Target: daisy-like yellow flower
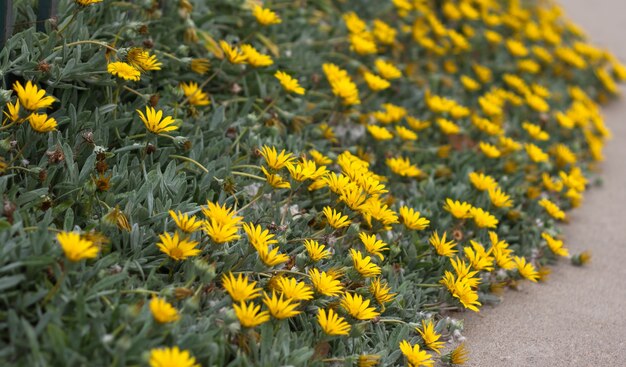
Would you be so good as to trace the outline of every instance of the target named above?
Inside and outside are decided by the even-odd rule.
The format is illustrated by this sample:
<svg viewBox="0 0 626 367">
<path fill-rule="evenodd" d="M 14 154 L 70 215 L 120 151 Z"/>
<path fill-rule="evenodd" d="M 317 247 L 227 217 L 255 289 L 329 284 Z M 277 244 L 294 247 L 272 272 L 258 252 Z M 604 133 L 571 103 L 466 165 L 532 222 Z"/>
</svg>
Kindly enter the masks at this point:
<svg viewBox="0 0 626 367">
<path fill-rule="evenodd" d="M 52 117 L 50 117 L 46 114 L 37 114 L 33 113 L 28 117 L 31 128 L 37 132 L 42 133 L 47 133 L 55 130 L 58 125 L 56 120 Z"/>
<path fill-rule="evenodd" d="M 399 125 L 396 125 L 395 128 L 396 133 L 398 137 L 405 141 L 414 141 L 418 139 L 418 135 L 416 133 L 411 130 Z"/>
<path fill-rule="evenodd" d="M 247 60 L 246 55 L 242 51 L 235 47 L 231 46 L 228 42 L 222 40 L 218 43 L 221 49 L 224 53 L 229 62 L 233 64 L 245 64 Z"/>
<path fill-rule="evenodd" d="M 6 109 L 9 111 L 4 111 L 4 115 L 12 122 L 17 122 L 20 118 L 20 104 L 19 99 L 14 103 L 10 102 L 6 104 Z"/>
<path fill-rule="evenodd" d="M 378 366 L 382 357 L 378 355 L 372 355 L 362 354 L 364 355 L 359 355 L 357 362 L 357 367 L 374 367 Z"/>
<path fill-rule="evenodd" d="M 190 216 L 186 214 L 181 213 L 180 211 L 176 212 L 172 210 L 169 210 L 169 214 L 176 224 L 178 228 L 182 231 L 186 233 L 192 233 L 198 230 L 202 227 L 203 223 L 202 221 L 197 219 L 196 216 Z"/>
<path fill-rule="evenodd" d="M 252 223 L 246 223 L 242 226 L 252 246 L 256 249 L 267 248 L 271 245 L 279 242 L 274 238 L 274 234 L 271 234 L 266 228 L 265 230 L 259 225 L 255 225 Z"/>
<path fill-rule="evenodd" d="M 45 96 L 46 91 L 38 88 L 35 84 L 27 80 L 25 88 L 18 80 L 13 84 L 13 88 L 17 94 L 19 101 L 15 106 L 19 106 L 20 103 L 26 109 L 32 111 L 50 107 L 55 102 L 55 98 L 49 96 Z M 15 107 L 18 111 L 20 107 Z M 11 114 L 15 116 L 15 113 Z"/>
<path fill-rule="evenodd" d="M 326 76 L 328 81 L 331 86 L 333 94 L 341 98 L 344 105 L 350 106 L 351 105 L 357 105 L 361 103 L 358 88 L 346 71 L 331 63 L 326 63 L 322 65 L 324 73 Z"/>
<path fill-rule="evenodd" d="M 279 246 L 272 249 L 268 247 L 261 247 L 256 249 L 259 256 L 263 263 L 269 267 L 277 266 L 286 262 L 290 259 L 288 255 L 279 253 Z"/>
<path fill-rule="evenodd" d="M 209 59 L 203 58 L 196 58 L 191 60 L 189 65 L 191 70 L 196 73 L 202 75 L 206 74 L 209 70 L 211 65 Z"/>
<path fill-rule="evenodd" d="M 203 228 L 204 232 L 216 243 L 225 243 L 239 239 L 240 237 L 237 233 L 241 225 L 240 223 L 244 217 L 238 216 L 233 208 L 227 208 L 225 203 L 222 205 L 208 201 L 207 203 L 207 207 L 202 207 L 202 211 L 207 219 L 204 223 Z"/>
<path fill-rule="evenodd" d="M 459 219 L 470 218 L 472 217 L 471 211 L 472 205 L 466 202 L 454 201 L 448 197 L 445 202 L 443 209 L 451 213 L 454 217 Z"/>
<path fill-rule="evenodd" d="M 462 343 L 454 349 L 448 354 L 442 358 L 445 362 L 454 365 L 462 365 L 466 363 L 469 359 L 467 350 L 464 343 Z"/>
<path fill-rule="evenodd" d="M 475 312 L 479 312 L 478 306 L 481 306 L 480 302 L 478 302 L 478 295 L 476 291 L 472 287 L 467 279 L 459 279 L 454 284 L 454 289 L 453 296 L 458 299 L 465 308 L 471 310 Z"/>
<path fill-rule="evenodd" d="M 64 252 L 67 259 L 73 262 L 77 262 L 83 259 L 95 258 L 98 254 L 100 248 L 91 241 L 81 238 L 80 234 L 73 232 L 60 232 L 56 237 L 59 244 Z"/>
<path fill-rule="evenodd" d="M 547 198 L 543 198 L 537 203 L 544 208 L 549 215 L 558 220 L 563 220 L 567 217 L 566 216 L 565 212 L 560 209 L 559 206 L 548 199 Z"/>
<path fill-rule="evenodd" d="M 256 305 L 252 302 L 246 304 L 244 301 L 239 304 L 234 304 L 233 306 L 236 315 L 240 322 L 241 326 L 249 328 L 255 327 L 268 321 L 270 317 L 268 311 L 261 311 L 261 305 Z"/>
<path fill-rule="evenodd" d="M 421 213 L 413 209 L 406 206 L 401 206 L 399 212 L 402 222 L 406 228 L 413 230 L 421 230 L 425 229 L 429 226 L 430 222 L 427 218 L 421 217 Z"/>
<path fill-rule="evenodd" d="M 163 118 L 163 111 L 159 110 L 158 111 L 151 107 L 147 106 L 145 115 L 141 110 L 136 110 L 145 126 L 149 131 L 155 134 L 160 134 L 166 132 L 177 130 L 179 127 L 174 125 L 175 122 L 171 116 L 167 116 Z"/>
<path fill-rule="evenodd" d="M 113 75 L 126 80 L 139 81 L 141 76 L 141 72 L 133 66 L 125 62 L 114 62 L 108 64 L 107 69 L 108 72 Z"/>
<path fill-rule="evenodd" d="M 476 225 L 481 228 L 495 228 L 499 222 L 497 218 L 481 208 L 473 207 L 470 209 L 470 213 Z"/>
<path fill-rule="evenodd" d="M 323 309 L 319 308 L 318 311 L 318 317 L 317 315 L 318 322 L 323 331 L 328 335 L 348 335 L 351 328 L 350 324 L 346 322 L 344 318 L 339 316 L 333 309 L 329 309 L 327 312 Z"/>
<path fill-rule="evenodd" d="M 400 349 L 403 354 L 407 359 L 408 363 L 410 367 L 434 367 L 434 362 L 429 354 L 425 350 L 420 350 L 420 345 L 416 344 L 412 346 L 408 341 L 402 340 L 400 343 Z"/>
<path fill-rule="evenodd" d="M 390 87 L 390 82 L 373 73 L 369 72 L 364 72 L 363 76 L 370 90 L 375 91 L 379 91 L 384 90 Z"/>
<path fill-rule="evenodd" d="M 421 175 L 422 171 L 415 165 L 411 164 L 408 158 L 400 157 L 394 157 L 392 158 L 388 158 L 386 161 L 387 166 L 391 169 L 391 171 L 401 176 L 406 177 L 417 177 Z"/>
<path fill-rule="evenodd" d="M 149 307 L 151 312 L 155 320 L 160 323 L 169 323 L 177 321 L 180 319 L 180 315 L 176 308 L 175 308 L 168 302 L 164 299 L 156 296 L 150 300 Z"/>
<path fill-rule="evenodd" d="M 375 125 L 368 125 L 367 128 L 368 131 L 376 140 L 381 141 L 389 140 L 393 139 L 393 134 L 386 128 L 381 126 Z"/>
<path fill-rule="evenodd" d="M 488 175 L 482 173 L 472 172 L 468 174 L 470 181 L 475 188 L 480 191 L 485 191 L 496 188 L 498 185 L 495 179 Z"/>
<path fill-rule="evenodd" d="M 538 125 L 527 122 L 523 122 L 525 123 L 522 123 L 522 127 L 532 138 L 537 140 L 544 141 L 548 140 L 551 136 L 546 132 Z"/>
<path fill-rule="evenodd" d="M 442 118 L 438 118 L 436 122 L 442 132 L 447 135 L 451 135 L 458 134 L 461 130 L 460 126 L 459 126 L 451 121 Z"/>
<path fill-rule="evenodd" d="M 516 265 L 517 270 L 522 277 L 529 280 L 536 283 L 539 278 L 539 274 L 536 270 L 533 264 L 529 262 L 528 263 L 524 257 L 515 256 L 513 259 Z"/>
<path fill-rule="evenodd" d="M 490 256 L 489 254 L 481 244 L 473 240 L 470 240 L 472 247 L 464 247 L 464 255 L 468 260 L 472 268 L 478 271 L 492 271 L 493 267 L 494 257 Z"/>
<path fill-rule="evenodd" d="M 397 79 L 402 77 L 402 72 L 392 63 L 379 58 L 375 60 L 375 67 L 382 77 L 388 80 L 392 80 Z"/>
<path fill-rule="evenodd" d="M 261 288 L 255 288 L 257 282 L 255 281 L 250 282 L 248 277 L 244 277 L 241 273 L 236 277 L 231 273 L 227 274 L 223 274 L 222 279 L 222 284 L 224 288 L 230 295 L 234 302 L 242 302 L 251 300 L 260 296 Z"/>
<path fill-rule="evenodd" d="M 271 168 L 275 170 L 279 170 L 285 167 L 292 165 L 295 158 L 292 153 L 288 153 L 283 149 L 279 154 L 275 147 L 264 146 L 260 149 L 260 153 L 263 157 L 267 165 Z"/>
<path fill-rule="evenodd" d="M 493 188 L 488 191 L 490 199 L 493 205 L 499 208 L 505 208 L 512 207 L 513 203 L 509 196 L 499 188 Z"/>
<path fill-rule="evenodd" d="M 284 299 L 283 294 L 277 297 L 276 293 L 273 290 L 271 297 L 267 294 L 265 294 L 263 301 L 268 308 L 272 316 L 278 319 L 290 318 L 297 315 L 302 312 L 296 310 L 300 304 L 295 302 L 291 299 Z"/>
<path fill-rule="evenodd" d="M 256 19 L 259 24 L 265 26 L 276 24 L 280 24 L 282 21 L 278 15 L 274 12 L 269 9 L 262 7 L 256 4 L 253 9 L 253 15 Z"/>
<path fill-rule="evenodd" d="M 432 320 L 421 320 L 422 328 L 416 328 L 416 330 L 421 336 L 424 342 L 425 347 L 432 350 L 438 354 L 441 354 L 440 350 L 443 348 L 445 343 L 439 340 L 442 336 L 435 331 L 435 326 Z"/>
<path fill-rule="evenodd" d="M 288 91 L 296 94 L 303 95 L 305 94 L 305 88 L 301 87 L 297 79 L 293 78 L 288 74 L 282 71 L 277 71 L 274 75 L 279 81 L 283 88 Z"/>
<path fill-rule="evenodd" d="M 102 2 L 104 0 L 75 0 L 76 3 L 82 6 L 86 6 Z"/>
<path fill-rule="evenodd" d="M 354 249 L 350 249 L 351 256 L 353 261 L 353 266 L 363 277 L 367 278 L 374 277 L 380 274 L 382 270 L 378 265 L 372 262 L 370 256 L 363 257 L 362 253 L 359 251 Z"/>
<path fill-rule="evenodd" d="M 568 249 L 564 247 L 564 244 L 562 240 L 558 240 L 553 237 L 549 234 L 545 232 L 544 231 L 541 235 L 543 239 L 547 241 L 546 242 L 549 248 L 555 255 L 559 256 L 568 257 L 569 253 Z"/>
<path fill-rule="evenodd" d="M 323 295 L 328 296 L 336 296 L 341 294 L 343 290 L 343 286 L 339 280 L 323 271 L 320 272 L 318 269 L 314 268 L 309 270 L 309 276 L 314 287 L 317 292 Z"/>
<path fill-rule="evenodd" d="M 293 179 L 300 182 L 304 181 L 308 179 L 315 180 L 326 174 L 327 170 L 325 166 L 318 167 L 313 160 L 303 159 L 295 164 L 287 166 L 287 168 L 291 175 Z"/>
<path fill-rule="evenodd" d="M 327 249 L 325 249 L 325 245 L 320 245 L 317 241 L 310 239 L 304 240 L 304 245 L 311 260 L 315 262 L 319 261 L 323 259 L 331 257 L 331 252 Z"/>
<path fill-rule="evenodd" d="M 144 72 L 157 70 L 161 70 L 162 63 L 159 62 L 155 55 L 150 55 L 148 51 L 138 47 L 133 47 L 128 51 L 127 58 L 128 63 L 137 69 Z"/>
<path fill-rule="evenodd" d="M 277 280 L 277 287 L 286 298 L 293 301 L 304 301 L 309 300 L 313 298 L 313 292 L 311 288 L 303 282 L 298 282 L 295 278 L 281 277 Z"/>
<path fill-rule="evenodd" d="M 482 152 L 483 154 L 489 158 L 499 158 L 502 154 L 498 148 L 494 145 L 481 141 L 479 144 L 479 148 Z"/>
<path fill-rule="evenodd" d="M 166 347 L 164 348 L 150 349 L 149 361 L 150 367 L 168 367 L 172 366 L 179 367 L 201 367 L 201 364 L 196 363 L 196 359 L 186 350 L 181 350 L 176 346 L 170 348 Z M 98 2 L 102 0 L 76 0 L 80 2 Z M 85 6 L 90 4 L 81 4 Z"/>
<path fill-rule="evenodd" d="M 241 51 L 245 56 L 248 64 L 256 68 L 262 67 L 266 67 L 271 65 L 274 63 L 271 57 L 267 55 L 261 53 L 252 46 L 248 44 L 245 44 L 240 47 Z"/>
<path fill-rule="evenodd" d="M 316 164 L 321 166 L 328 165 L 333 163 L 332 159 L 324 155 L 320 152 L 316 150 L 310 150 L 309 153 Z"/>
<path fill-rule="evenodd" d="M 526 145 L 525 143 L 525 148 L 526 152 L 531 160 L 536 163 L 545 162 L 547 162 L 549 158 L 548 154 L 546 153 L 540 148 L 534 144 L 528 143 Z"/>
<path fill-rule="evenodd" d="M 386 282 L 384 282 L 379 278 L 375 278 L 371 283 L 369 289 L 371 293 L 379 304 L 383 305 L 392 301 L 395 297 L 396 293 L 391 293 L 391 289 Z"/>
<path fill-rule="evenodd" d="M 279 174 L 275 174 L 271 173 L 263 166 L 260 167 L 262 171 L 266 177 L 266 182 L 271 186 L 277 189 L 290 189 L 291 187 L 290 183 L 289 182 L 284 180 Z"/>
<path fill-rule="evenodd" d="M 369 235 L 364 232 L 359 233 L 359 237 L 365 247 L 367 252 L 375 256 L 379 257 L 381 261 L 384 260 L 384 256 L 381 252 L 389 249 L 387 244 L 381 240 L 377 239 L 375 234 Z"/>
<path fill-rule="evenodd" d="M 201 251 L 201 250 L 194 247 L 199 243 L 196 241 L 191 241 L 185 238 L 180 238 L 177 231 L 173 237 L 168 233 L 164 233 L 159 236 L 161 242 L 157 243 L 157 247 L 164 253 L 174 260 L 179 261 L 198 255 Z"/>
<path fill-rule="evenodd" d="M 357 294 L 353 294 L 346 292 L 343 297 L 341 301 L 341 306 L 353 317 L 360 320 L 369 320 L 375 318 L 381 314 L 373 307 L 369 307 L 370 303 L 370 300 L 364 299 L 361 295 Z"/>
<path fill-rule="evenodd" d="M 194 106 L 206 106 L 211 103 L 209 97 L 206 93 L 201 90 L 197 83 L 191 81 L 188 83 L 180 83 L 180 88 L 182 89 L 185 96 L 189 103 Z"/>
<path fill-rule="evenodd" d="M 441 256 L 451 257 L 458 251 L 455 249 L 456 243 L 453 241 L 446 242 L 446 237 L 447 233 L 443 231 L 443 234 L 440 238 L 437 231 L 435 231 L 429 239 L 430 244 L 434 247 L 438 255 Z"/>
<path fill-rule="evenodd" d="M 342 215 L 342 213 L 328 206 L 323 208 L 323 212 L 330 226 L 336 229 L 338 229 L 349 226 L 351 222 L 347 215 Z"/>
</svg>

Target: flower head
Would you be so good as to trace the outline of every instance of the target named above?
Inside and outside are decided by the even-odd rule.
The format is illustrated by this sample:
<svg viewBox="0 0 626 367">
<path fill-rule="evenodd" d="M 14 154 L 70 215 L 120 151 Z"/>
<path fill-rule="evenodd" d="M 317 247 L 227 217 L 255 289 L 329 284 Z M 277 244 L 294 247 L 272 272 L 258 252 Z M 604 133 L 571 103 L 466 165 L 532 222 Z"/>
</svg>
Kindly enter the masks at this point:
<svg viewBox="0 0 626 367">
<path fill-rule="evenodd" d="M 127 55 L 127 59 L 128 63 L 137 69 L 144 72 L 157 70 L 161 70 L 162 63 L 159 62 L 155 55 L 150 55 L 148 51 L 138 47 L 134 47 L 129 50 Z"/>
<path fill-rule="evenodd" d="M 565 257 L 569 256 L 569 252 L 567 248 L 564 247 L 564 245 L 563 241 L 559 240 L 556 239 L 549 234 L 545 232 L 544 231 L 541 235 L 546 241 L 547 244 L 549 249 L 556 255 Z"/>
<path fill-rule="evenodd" d="M 186 350 L 181 350 L 176 346 L 169 348 L 163 348 L 151 349 L 150 352 L 149 359 L 150 367 L 168 367 L 172 366 L 179 367 L 201 367 L 201 365 L 197 363 L 195 358 Z M 100 0 L 76 0 L 80 2 L 95 1 L 102 1 Z M 82 4 L 86 6 L 90 4 Z"/>
<path fill-rule="evenodd" d="M 272 267 L 286 262 L 290 259 L 288 255 L 279 253 L 279 248 L 277 247 L 271 249 L 267 247 L 256 248 L 259 257 L 266 266 Z"/>
<path fill-rule="evenodd" d="M 334 277 L 330 275 L 323 271 L 320 272 L 318 269 L 314 268 L 309 270 L 309 276 L 313 285 L 317 292 L 323 295 L 328 296 L 336 296 L 341 294 L 343 289 L 341 282 Z"/>
<path fill-rule="evenodd" d="M 221 40 L 219 43 L 220 48 L 221 48 L 229 62 L 233 64 L 246 64 L 247 59 L 246 55 L 242 51 L 235 47 L 231 46 L 227 41 Z"/>
<path fill-rule="evenodd" d="M 285 90 L 301 95 L 305 94 L 305 88 L 301 87 L 297 79 L 293 78 L 288 74 L 282 71 L 277 71 L 274 75 L 279 81 Z"/>
<path fill-rule="evenodd" d="M 380 315 L 373 307 L 369 307 L 370 303 L 369 299 L 363 299 L 362 295 L 347 293 L 347 291 L 341 301 L 341 306 L 353 317 L 360 320 L 369 320 L 374 318 Z"/>
<path fill-rule="evenodd" d="M 241 273 L 236 277 L 231 273 L 222 275 L 222 284 L 224 288 L 230 295 L 234 302 L 242 302 L 251 300 L 260 296 L 261 288 L 255 288 L 257 282 L 254 281 L 250 282 L 248 277 L 244 277 Z"/>
<path fill-rule="evenodd" d="M 499 221 L 496 217 L 492 215 L 488 212 L 480 208 L 473 207 L 470 209 L 470 213 L 476 225 L 481 228 L 496 228 Z"/>
<path fill-rule="evenodd" d="M 17 80 L 12 87 L 16 91 L 19 101 L 24 108 L 28 110 L 33 111 L 44 108 L 48 108 L 55 102 L 55 98 L 49 96 L 45 96 L 46 91 L 38 88 L 35 84 L 28 80 L 25 87 Z"/>
<path fill-rule="evenodd" d="M 527 262 L 524 257 L 515 256 L 513 259 L 516 265 L 518 271 L 521 276 L 533 282 L 537 282 L 539 278 L 539 274 L 536 270 L 533 264 Z"/>
<path fill-rule="evenodd" d="M 451 213 L 454 217 L 459 219 L 470 218 L 472 217 L 471 210 L 473 208 L 471 204 L 465 202 L 455 201 L 449 198 L 447 198 L 443 209 Z"/>
<path fill-rule="evenodd" d="M 256 19 L 259 24 L 266 26 L 276 24 L 280 24 L 282 21 L 278 15 L 274 12 L 269 9 L 262 7 L 256 4 L 253 9 L 253 15 Z"/>
<path fill-rule="evenodd" d="M 436 332 L 432 320 L 427 320 L 429 321 L 421 320 L 422 328 L 417 328 L 418 333 L 420 334 L 423 340 L 426 347 L 434 351 L 439 354 L 445 343 L 439 340 L 442 336 Z"/>
<path fill-rule="evenodd" d="M 276 239 L 274 239 L 275 235 L 270 233 L 268 229 L 264 229 L 259 225 L 255 225 L 252 223 L 245 223 L 243 226 L 244 231 L 246 234 L 251 245 L 256 249 L 264 248 L 268 248 L 270 245 L 278 243 Z"/>
<path fill-rule="evenodd" d="M 336 229 L 339 229 L 350 225 L 351 222 L 347 215 L 342 215 L 342 213 L 328 206 L 323 208 L 323 212 L 330 226 Z"/>
<path fill-rule="evenodd" d="M 420 216 L 420 212 L 416 211 L 412 208 L 406 206 L 402 206 L 399 210 L 400 216 L 405 227 L 412 230 L 423 230 L 427 228 L 430 223 L 428 219 Z"/>
<path fill-rule="evenodd" d="M 375 91 L 379 91 L 384 90 L 390 87 L 390 82 L 373 73 L 368 72 L 364 72 L 363 76 L 370 90 Z"/>
<path fill-rule="evenodd" d="M 513 203 L 509 196 L 499 188 L 493 188 L 488 191 L 490 199 L 493 205 L 499 208 L 503 208 L 512 207 Z"/>
<path fill-rule="evenodd" d="M 102 2 L 104 0 L 75 0 L 76 3 L 82 6 L 86 6 Z"/>
<path fill-rule="evenodd" d="M 300 182 L 310 179 L 314 180 L 324 175 L 327 171 L 326 166 L 317 167 L 316 163 L 312 160 L 302 159 L 302 161 L 292 165 L 287 166 L 287 170 L 288 169 L 293 179 Z"/>
<path fill-rule="evenodd" d="M 280 277 L 276 282 L 277 287 L 286 298 L 295 301 L 304 301 L 309 300 L 313 298 L 313 292 L 311 288 L 303 282 L 299 282 L 294 278 L 284 277 Z"/>
<path fill-rule="evenodd" d="M 46 114 L 38 114 L 34 113 L 29 116 L 29 121 L 31 128 L 37 132 L 41 133 L 45 133 L 53 131 L 57 128 L 58 125 L 56 120 L 52 117 L 50 117 Z"/>
<path fill-rule="evenodd" d="M 141 72 L 136 68 L 130 64 L 123 62 L 115 62 L 108 64 L 107 69 L 108 72 L 113 75 L 126 80 L 139 81 L 141 76 Z"/>
<path fill-rule="evenodd" d="M 437 231 L 435 231 L 431 236 L 429 240 L 430 244 L 434 247 L 438 255 L 447 257 L 451 257 L 458 251 L 454 248 L 457 244 L 453 241 L 446 242 L 446 232 L 443 232 L 443 234 L 440 238 Z"/>
<path fill-rule="evenodd" d="M 321 245 L 316 241 L 311 239 L 307 239 L 304 241 L 304 245 L 311 260 L 315 262 L 319 261 L 323 259 L 331 257 L 331 252 L 327 249 L 325 249 L 325 245 Z"/>
<path fill-rule="evenodd" d="M 180 83 L 180 87 L 183 91 L 184 94 L 191 105 L 196 106 L 206 106 L 211 103 L 209 98 L 207 94 L 201 90 L 197 83 L 193 82 L 186 83 L 182 82 L 184 83 Z"/>
<path fill-rule="evenodd" d="M 263 54 L 258 51 L 252 46 L 248 44 L 245 44 L 240 47 L 241 51 L 245 56 L 247 63 L 253 67 L 264 67 L 269 66 L 273 64 L 272 58 L 268 55 Z"/>
<path fill-rule="evenodd" d="M 434 362 L 429 354 L 425 350 L 420 350 L 420 345 L 416 344 L 412 346 L 408 341 L 402 340 L 400 344 L 400 349 L 404 355 L 406 357 L 410 367 L 434 367 Z"/>
<path fill-rule="evenodd" d="M 379 278 L 375 278 L 370 284 L 369 290 L 379 304 L 383 305 L 392 301 L 395 297 L 396 293 L 391 293 L 391 289 L 386 282 L 384 282 Z"/>
<path fill-rule="evenodd" d="M 333 309 L 329 309 L 326 311 L 322 308 L 318 309 L 318 314 L 317 318 L 321 328 L 326 334 L 331 335 L 348 335 L 350 331 L 351 327 L 345 320 L 344 318 L 338 316 Z"/>
<path fill-rule="evenodd" d="M 359 237 L 361 241 L 365 247 L 367 252 L 375 256 L 379 257 L 381 261 L 384 260 L 384 255 L 383 257 L 382 251 L 389 250 L 388 244 L 381 240 L 377 239 L 375 234 L 369 235 L 364 232 L 359 233 Z"/>
<path fill-rule="evenodd" d="M 278 170 L 282 169 L 283 167 L 287 167 L 292 165 L 295 158 L 290 152 L 287 152 L 283 149 L 279 154 L 275 147 L 270 147 L 266 145 L 260 149 L 260 153 L 263 157 L 266 163 L 271 169 Z"/>
<path fill-rule="evenodd" d="M 240 237 L 237 233 L 241 225 L 240 223 L 243 219 L 243 217 L 237 216 L 233 208 L 228 208 L 225 203 L 222 205 L 208 201 L 207 206 L 202 208 L 203 213 L 207 219 L 204 223 L 203 228 L 204 232 L 216 243 L 225 243 L 239 239 Z"/>
<path fill-rule="evenodd" d="M 5 116 L 12 122 L 17 122 L 20 118 L 20 104 L 19 99 L 14 103 L 10 103 L 10 102 L 6 104 L 6 107 L 8 111 L 4 111 Z"/>
<path fill-rule="evenodd" d="M 494 178 L 488 175 L 482 173 L 472 172 L 468 174 L 470 181 L 475 188 L 480 191 L 485 191 L 499 187 Z"/>
<path fill-rule="evenodd" d="M 252 328 L 264 323 L 268 321 L 270 316 L 268 311 L 261 311 L 261 305 L 256 305 L 252 302 L 246 304 L 244 301 L 239 304 L 234 304 L 233 306 L 236 315 L 240 322 L 243 327 Z"/>
<path fill-rule="evenodd" d="M 388 158 L 386 161 L 387 166 L 391 169 L 391 171 L 401 176 L 408 177 L 417 177 L 421 175 L 422 171 L 415 165 L 411 164 L 408 158 L 402 157 L 394 157 L 392 158 Z"/>
<path fill-rule="evenodd" d="M 381 273 L 381 268 L 376 264 L 372 262 L 370 256 L 363 257 L 360 251 L 354 249 L 350 249 L 351 256 L 353 261 L 353 265 L 359 274 L 366 278 L 375 277 Z"/>
<path fill-rule="evenodd" d="M 171 217 L 174 221 L 180 230 L 186 233 L 191 233 L 196 231 L 200 229 L 202 225 L 202 221 L 197 219 L 196 216 L 190 216 L 186 213 L 184 214 L 179 211 L 177 212 L 170 210 L 169 213 Z"/>
<path fill-rule="evenodd" d="M 91 241 L 81 238 L 80 234 L 73 232 L 60 232 L 56 237 L 67 258 L 74 263 L 83 259 L 95 258 L 99 251 L 99 247 L 97 246 Z"/>
<path fill-rule="evenodd" d="M 180 316 L 177 310 L 168 302 L 164 299 L 159 297 L 153 297 L 150 302 L 149 307 L 152 314 L 155 320 L 160 323 L 169 323 L 174 322 L 180 319 Z"/>
<path fill-rule="evenodd" d="M 174 125 L 174 120 L 169 116 L 163 117 L 163 111 L 159 110 L 158 111 L 151 107 L 147 106 L 145 115 L 141 110 L 136 110 L 140 118 L 143 122 L 146 128 L 151 132 L 155 134 L 160 134 L 166 132 L 177 130 L 179 127 Z"/>
<path fill-rule="evenodd" d="M 266 294 L 263 300 L 264 304 L 268 307 L 269 311 L 275 318 L 279 319 L 283 319 L 292 317 L 297 315 L 302 312 L 296 310 L 300 304 L 296 302 L 292 299 L 285 299 L 282 293 L 278 298 L 276 294 L 273 290 L 271 297 Z"/>
<path fill-rule="evenodd" d="M 198 242 L 179 237 L 178 232 L 176 232 L 173 237 L 168 233 L 161 234 L 159 237 L 161 242 L 157 243 L 157 247 L 171 258 L 177 261 L 183 260 L 197 255 L 202 251 L 194 247 L 198 244 Z"/>
</svg>

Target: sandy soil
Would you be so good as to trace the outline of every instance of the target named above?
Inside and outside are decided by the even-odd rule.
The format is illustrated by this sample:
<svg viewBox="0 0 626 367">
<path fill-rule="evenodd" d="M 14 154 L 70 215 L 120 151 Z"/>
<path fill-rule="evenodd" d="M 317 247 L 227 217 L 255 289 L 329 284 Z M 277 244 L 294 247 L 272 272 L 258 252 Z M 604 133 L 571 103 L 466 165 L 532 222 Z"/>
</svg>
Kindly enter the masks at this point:
<svg viewBox="0 0 626 367">
<path fill-rule="evenodd" d="M 574 253 L 589 248 L 594 254 L 589 267 L 577 268 L 565 263 L 555 267 L 548 283 L 539 285 L 525 284 L 521 292 L 510 291 L 505 294 L 503 303 L 495 307 L 485 307 L 480 314 L 464 314 L 468 347 L 471 353 L 470 366 L 482 367 L 497 366 L 537 366 L 564 367 L 593 366 L 626 367 L 626 101 L 622 100 L 607 107 L 605 113 L 607 123 L 614 133 L 614 137 L 605 150 L 606 160 L 602 165 L 603 187 L 593 189 L 587 193 L 582 207 L 570 213 L 572 221 L 565 228 L 566 242 Z M 626 61 L 626 0 L 560 0 L 569 17 L 585 29 L 595 44 L 611 49 L 622 61 Z"/>
</svg>

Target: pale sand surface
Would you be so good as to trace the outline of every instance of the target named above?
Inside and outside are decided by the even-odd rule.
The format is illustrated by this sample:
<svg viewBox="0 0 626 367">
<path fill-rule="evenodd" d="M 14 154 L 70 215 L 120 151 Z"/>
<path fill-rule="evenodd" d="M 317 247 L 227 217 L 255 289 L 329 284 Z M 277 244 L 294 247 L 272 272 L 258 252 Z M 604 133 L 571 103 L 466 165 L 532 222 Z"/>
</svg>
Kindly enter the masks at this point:
<svg viewBox="0 0 626 367">
<path fill-rule="evenodd" d="M 554 268 L 548 283 L 536 285 L 525 284 L 520 292 L 510 291 L 505 293 L 503 302 L 495 307 L 485 307 L 479 315 L 466 313 L 458 316 L 465 317 L 467 344 L 471 354 L 469 366 L 482 367 L 534 366 L 567 367 L 589 366 L 626 367 L 626 101 L 621 100 L 604 109 L 607 123 L 614 133 L 614 137 L 605 150 L 606 160 L 602 165 L 603 187 L 594 188 L 587 193 L 582 207 L 571 212 L 571 223 L 564 228 L 568 246 L 576 253 L 589 248 L 594 255 L 591 264 L 584 268 L 574 267 L 565 262 Z M 561 0 L 566 14 L 586 30 L 595 44 L 611 49 L 622 61 L 626 61 L 626 0 Z"/>
</svg>

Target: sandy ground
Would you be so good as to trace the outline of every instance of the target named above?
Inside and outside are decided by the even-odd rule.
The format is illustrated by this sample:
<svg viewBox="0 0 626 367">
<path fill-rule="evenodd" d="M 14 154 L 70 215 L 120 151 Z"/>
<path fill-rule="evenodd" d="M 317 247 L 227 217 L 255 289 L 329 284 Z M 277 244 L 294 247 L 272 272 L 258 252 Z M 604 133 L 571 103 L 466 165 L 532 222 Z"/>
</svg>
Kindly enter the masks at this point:
<svg viewBox="0 0 626 367">
<path fill-rule="evenodd" d="M 586 194 L 583 206 L 571 213 L 571 224 L 565 227 L 566 242 L 574 253 L 589 248 L 594 255 L 589 267 L 577 268 L 565 263 L 555 267 L 548 283 L 538 285 L 526 284 L 520 292 L 508 291 L 502 303 L 495 307 L 485 307 L 480 314 L 468 315 L 465 320 L 467 343 L 471 353 L 470 366 L 481 367 L 535 366 L 566 367 L 591 366 L 626 367 L 626 101 L 622 100 L 607 107 L 605 113 L 607 123 L 614 133 L 614 138 L 605 149 L 606 159 L 602 166 L 603 187 L 593 189 Z M 611 49 L 622 61 L 626 61 L 626 0 L 560 0 L 569 17 L 585 29 L 595 44 Z"/>
</svg>

